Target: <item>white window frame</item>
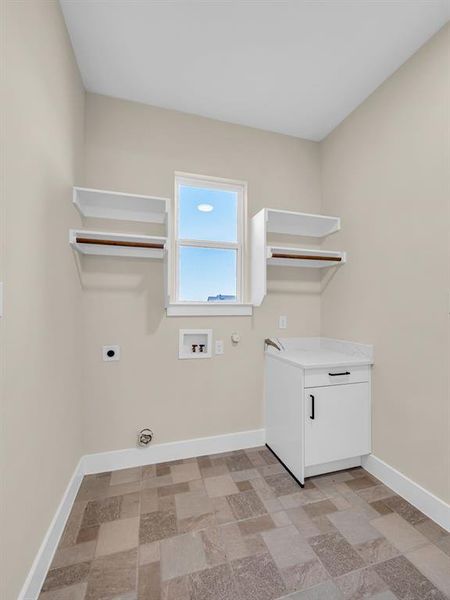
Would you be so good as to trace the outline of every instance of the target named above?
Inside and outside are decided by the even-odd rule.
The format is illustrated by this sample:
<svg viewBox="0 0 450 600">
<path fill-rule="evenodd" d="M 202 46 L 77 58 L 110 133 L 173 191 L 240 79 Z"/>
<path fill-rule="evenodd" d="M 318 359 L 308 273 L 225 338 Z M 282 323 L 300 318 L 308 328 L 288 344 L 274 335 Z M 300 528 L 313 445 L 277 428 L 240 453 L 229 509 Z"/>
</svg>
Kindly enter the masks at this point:
<svg viewBox="0 0 450 600">
<path fill-rule="evenodd" d="M 247 182 L 181 172 L 175 172 L 175 197 L 172 252 L 172 300 L 167 309 L 168 316 L 195 315 L 224 315 L 228 314 L 239 315 L 252 315 L 252 305 L 244 303 L 246 276 L 245 272 L 246 258 L 247 204 Z M 199 247 L 236 250 L 236 300 L 228 302 L 186 301 L 179 300 L 179 252 L 181 246 L 190 247 Z M 224 242 L 203 240 L 179 239 L 178 232 L 179 202 L 180 185 L 237 192 L 237 242 Z"/>
</svg>

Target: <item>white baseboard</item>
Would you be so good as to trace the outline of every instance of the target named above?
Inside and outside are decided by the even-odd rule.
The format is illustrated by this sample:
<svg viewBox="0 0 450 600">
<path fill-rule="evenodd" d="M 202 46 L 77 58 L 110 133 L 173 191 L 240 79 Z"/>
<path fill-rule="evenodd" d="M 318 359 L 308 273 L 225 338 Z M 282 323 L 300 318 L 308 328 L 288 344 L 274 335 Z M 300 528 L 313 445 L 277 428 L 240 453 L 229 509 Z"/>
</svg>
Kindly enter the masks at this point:
<svg viewBox="0 0 450 600">
<path fill-rule="evenodd" d="M 82 460 L 80 460 L 74 471 L 55 514 L 42 542 L 23 586 L 18 596 L 18 600 L 37 600 L 46 575 L 52 561 L 77 494 L 84 475 L 82 471 Z"/>
<path fill-rule="evenodd" d="M 37 600 L 46 575 L 52 561 L 82 480 L 84 475 L 89 474 L 151 464 L 173 460 L 242 449 L 265 445 L 265 429 L 254 430 L 156 445 L 140 449 L 136 448 L 86 455 L 81 458 L 71 478 L 53 519 L 46 534 L 19 595 L 17 600 Z"/>
<path fill-rule="evenodd" d="M 445 502 L 391 466 L 375 456 L 370 455 L 362 458 L 362 464 L 363 468 L 376 477 L 418 509 L 449 532 L 450 530 L 450 505 Z"/>
<path fill-rule="evenodd" d="M 84 474 L 89 474 L 115 470 L 198 456 L 242 449 L 264 445 L 265 441 L 265 429 L 259 429 L 208 437 L 151 445 L 147 448 L 133 448 L 87 455 L 82 458 L 82 467 Z"/>
</svg>

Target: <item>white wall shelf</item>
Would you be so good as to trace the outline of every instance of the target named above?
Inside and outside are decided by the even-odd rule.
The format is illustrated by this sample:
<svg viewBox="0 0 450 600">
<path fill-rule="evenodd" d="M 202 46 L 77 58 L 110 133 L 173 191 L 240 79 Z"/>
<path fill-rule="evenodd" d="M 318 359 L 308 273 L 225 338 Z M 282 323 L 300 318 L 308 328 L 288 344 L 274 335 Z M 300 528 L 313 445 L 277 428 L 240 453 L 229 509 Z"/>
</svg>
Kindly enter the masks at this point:
<svg viewBox="0 0 450 600">
<path fill-rule="evenodd" d="M 155 223 L 167 223 L 167 217 L 169 200 L 164 198 L 122 193 L 102 190 L 78 187 L 74 187 L 73 192 L 73 203 L 83 217 L 95 218 L 114 219 L 128 221 L 148 222 Z"/>
<path fill-rule="evenodd" d="M 272 209 L 263 209 L 266 215 L 267 229 L 267 233 L 275 233 L 311 237 L 324 237 L 333 233 L 340 229 L 340 218 L 336 217 Z"/>
<path fill-rule="evenodd" d="M 293 247 L 268 246 L 267 251 L 267 264 L 277 266 L 316 268 L 323 268 L 345 263 L 346 257 L 345 252 L 333 251 L 329 251 L 318 249 L 309 249 Z"/>
<path fill-rule="evenodd" d="M 69 243 L 75 250 L 82 254 L 89 255 L 120 256 L 140 258 L 153 258 L 160 259 L 164 258 L 166 250 L 167 239 L 166 237 L 107 232 L 93 231 L 78 229 L 71 229 L 69 233 Z"/>
<path fill-rule="evenodd" d="M 264 208 L 251 219 L 251 274 L 252 304 L 259 307 L 267 293 L 267 265 L 290 267 L 302 267 L 315 268 L 336 267 L 346 262 L 346 256 L 345 252 L 306 248 L 280 246 L 268 243 L 268 233 L 294 235 L 300 237 L 322 238 L 340 230 L 340 218 L 327 216 Z"/>
</svg>

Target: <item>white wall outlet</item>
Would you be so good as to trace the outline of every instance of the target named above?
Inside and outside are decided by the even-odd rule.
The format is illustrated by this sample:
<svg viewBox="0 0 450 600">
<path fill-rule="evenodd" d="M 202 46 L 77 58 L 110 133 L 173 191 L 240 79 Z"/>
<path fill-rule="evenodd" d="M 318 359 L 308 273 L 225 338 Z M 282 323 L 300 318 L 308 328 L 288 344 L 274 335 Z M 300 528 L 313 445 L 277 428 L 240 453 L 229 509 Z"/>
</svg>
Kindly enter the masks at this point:
<svg viewBox="0 0 450 600">
<path fill-rule="evenodd" d="M 287 327 L 287 316 L 279 316 L 279 329 L 286 329 Z"/>
<path fill-rule="evenodd" d="M 118 345 L 107 345 L 109 346 L 104 346 L 102 347 L 102 351 L 103 361 L 116 361 L 120 360 L 120 346 Z"/>
<path fill-rule="evenodd" d="M 216 340 L 215 343 L 215 353 L 216 355 L 220 355 L 224 354 L 224 344 L 223 340 Z"/>
</svg>

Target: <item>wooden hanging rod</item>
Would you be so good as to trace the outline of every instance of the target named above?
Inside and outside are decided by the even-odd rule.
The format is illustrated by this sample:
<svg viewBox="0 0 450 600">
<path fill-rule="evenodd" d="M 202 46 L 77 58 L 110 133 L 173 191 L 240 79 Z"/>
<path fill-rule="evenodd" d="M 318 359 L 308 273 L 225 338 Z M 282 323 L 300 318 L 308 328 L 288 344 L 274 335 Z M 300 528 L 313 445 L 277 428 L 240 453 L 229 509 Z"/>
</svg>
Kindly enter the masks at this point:
<svg viewBox="0 0 450 600">
<path fill-rule="evenodd" d="M 273 253 L 271 258 L 286 259 L 310 260 L 324 261 L 341 262 L 343 257 L 328 256 L 330 257 L 315 255 L 297 255 L 281 253 Z"/>
<path fill-rule="evenodd" d="M 105 245 L 112 246 L 131 247 L 136 248 L 159 249 L 164 249 L 164 244 L 156 243 L 137 242 L 127 241 L 110 240 L 104 239 L 96 239 L 80 237 L 76 237 L 76 242 L 84 244 Z"/>
</svg>

